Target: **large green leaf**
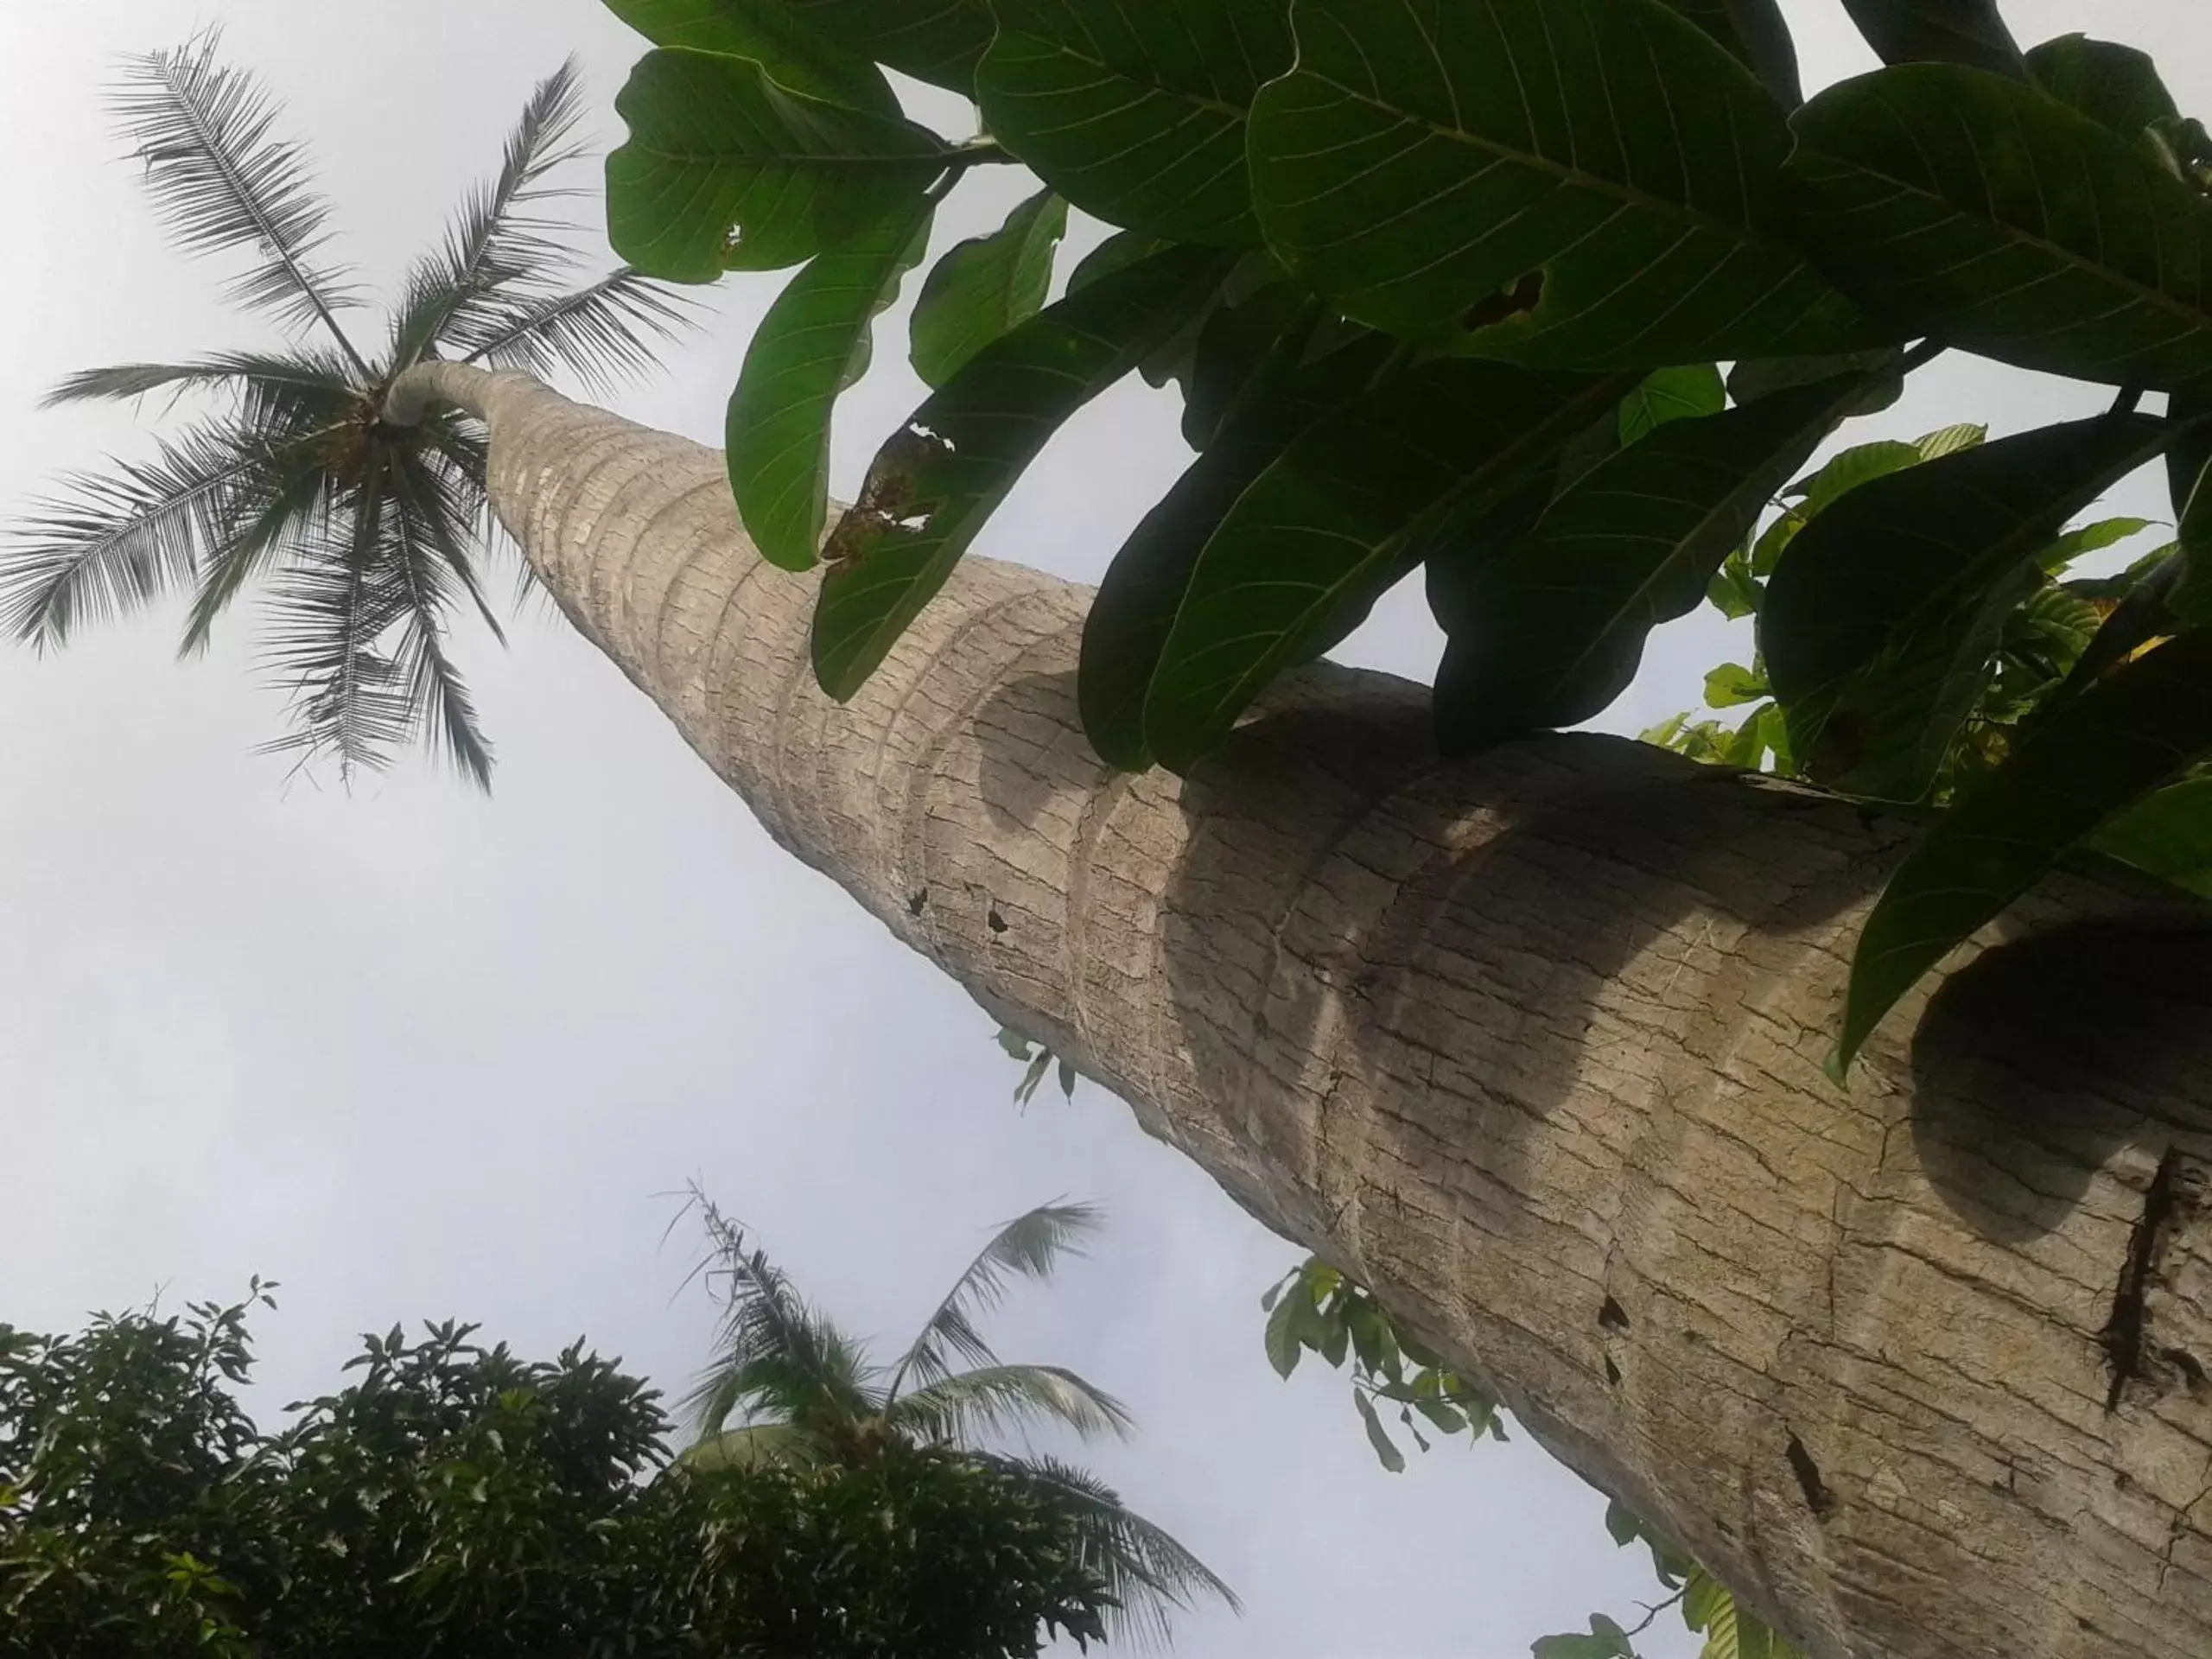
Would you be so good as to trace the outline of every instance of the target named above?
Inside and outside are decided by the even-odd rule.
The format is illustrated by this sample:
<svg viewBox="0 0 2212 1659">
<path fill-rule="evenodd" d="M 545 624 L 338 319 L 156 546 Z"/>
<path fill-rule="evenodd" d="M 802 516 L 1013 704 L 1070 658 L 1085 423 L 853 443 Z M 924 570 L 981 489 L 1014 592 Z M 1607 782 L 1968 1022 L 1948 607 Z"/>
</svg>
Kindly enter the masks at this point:
<svg viewBox="0 0 2212 1659">
<path fill-rule="evenodd" d="M 1847 81 L 1819 95 L 1794 118 L 1800 144 L 1788 164 L 1802 240 L 1837 280 L 1916 332 L 2023 365 L 2107 383 L 2173 389 L 2212 384 L 2212 206 L 2140 147 L 2029 84 L 1948 64 L 1913 64 Z"/>
<path fill-rule="evenodd" d="M 1140 770 L 1152 762 L 1144 732 L 1144 706 L 1152 679 L 1201 555 L 1222 521 L 1244 493 L 1301 432 L 1360 392 L 1382 365 L 1386 346 L 1379 336 L 1352 343 L 1309 365 L 1300 362 L 1312 334 L 1309 327 L 1280 336 L 1274 349 L 1242 385 L 1213 442 L 1140 524 L 1111 563 L 1087 615 L 1078 679 L 1079 701 L 1087 735 L 1101 757 L 1126 770 Z"/>
<path fill-rule="evenodd" d="M 786 569 L 803 571 L 815 564 L 826 520 L 831 417 L 838 396 L 860 378 L 869 363 L 873 321 L 895 300 L 902 277 L 918 263 L 926 246 L 931 209 L 925 200 L 896 213 L 812 260 L 785 289 L 753 335 L 727 416 L 727 461 L 740 516 L 763 556 Z"/>
<path fill-rule="evenodd" d="M 1847 1067 L 1880 1020 L 1923 975 L 2024 892 L 2066 853 L 2143 797 L 2175 779 L 2212 747 L 2212 630 L 2183 635 L 2119 670 L 2026 731 L 2005 765 L 1967 790 L 1898 869 L 1867 921 L 1855 956 L 1836 1070 Z"/>
<path fill-rule="evenodd" d="M 1246 116 L 1261 85 L 1289 68 L 1293 55 L 1287 0 L 1177 0 L 1172 4 L 1128 5 L 1122 0 L 994 0 L 1001 29 L 977 74 L 977 93 L 987 130 L 1077 206 L 1112 223 L 1181 241 L 1237 246 L 1258 241 L 1245 165 Z"/>
<path fill-rule="evenodd" d="M 1666 4 L 1696 24 L 1751 71 L 1779 103 L 1792 109 L 1802 100 L 1802 92 L 1796 47 L 1777 0 L 1663 0 Z"/>
<path fill-rule="evenodd" d="M 900 115 L 898 100 L 883 73 L 872 60 L 827 40 L 799 20 L 782 0 L 604 0 L 611 11 L 657 45 L 720 54 L 754 60 L 780 86 L 812 97 L 891 118 Z"/>
<path fill-rule="evenodd" d="M 1067 202 L 1046 190 L 1015 207 L 998 232 L 960 243 L 940 259 L 925 280 L 911 324 L 912 360 L 918 375 L 931 387 L 941 385 L 980 350 L 1041 310 L 1049 293 L 1056 251 L 1067 229 Z"/>
<path fill-rule="evenodd" d="M 1844 0 L 1844 4 L 1866 41 L 1886 63 L 1894 64 L 1928 60 L 1961 64 L 2017 77 L 2024 73 L 2020 51 L 1993 0 Z"/>
<path fill-rule="evenodd" d="M 1618 413 L 1617 429 L 1620 443 L 1630 446 L 1668 423 L 1719 413 L 1726 406 L 1728 396 L 1718 365 L 1704 364 L 1657 370 L 1623 399 Z"/>
<path fill-rule="evenodd" d="M 2044 42 L 2029 51 L 2026 60 L 2030 72 L 2046 92 L 2133 142 L 2154 124 L 2177 117 L 2178 111 L 2151 56 L 2139 49 L 2075 33 Z"/>
<path fill-rule="evenodd" d="M 988 0 L 779 0 L 823 39 L 840 42 L 890 67 L 922 80 L 972 97 L 976 66 L 992 39 L 994 22 Z"/>
<path fill-rule="evenodd" d="M 1229 256 L 1178 246 L 1126 267 L 1059 302 L 988 346 L 929 399 L 877 454 L 855 504 L 836 529 L 823 556 L 833 567 L 825 576 L 814 620 L 811 651 L 823 690 L 841 701 L 854 696 L 956 566 L 970 542 L 1055 430 L 1078 408 L 1123 376 L 1216 290 Z"/>
<path fill-rule="evenodd" d="M 616 253 L 642 271 L 675 282 L 710 282 L 727 270 L 777 269 L 796 264 L 882 219 L 921 194 L 944 167 L 944 147 L 926 130 L 902 119 L 844 108 L 779 86 L 754 61 L 681 48 L 661 48 L 641 59 L 616 103 L 631 137 L 607 158 L 608 232 Z"/>
<path fill-rule="evenodd" d="M 1633 679 L 1651 628 L 1696 608 L 1726 556 L 1740 544 L 1776 491 L 1806 460 L 1865 390 L 1866 376 L 1854 375 L 1719 414 L 1669 423 L 1593 468 L 1550 505 L 1528 537 L 1471 569 L 1436 687 L 1439 736 L 1448 749 L 1467 749 L 1519 730 L 1572 725 L 1600 713 Z"/>
<path fill-rule="evenodd" d="M 1897 799 L 1917 798 L 1933 780 L 1943 752 L 1974 702 L 2005 614 L 2043 579 L 2037 561 L 2069 519 L 2161 451 L 2171 435 L 2165 423 L 2139 416 L 2108 416 L 2036 430 L 1941 457 L 1861 486 L 1838 499 L 1790 542 L 1766 592 L 1759 638 L 1772 684 L 1789 713 L 1791 747 L 1811 776 L 1851 792 Z"/>
<path fill-rule="evenodd" d="M 1790 242 L 1778 173 L 1790 139 L 1782 111 L 1745 69 L 1689 22 L 1653 0 L 1297 0 L 1298 67 L 1264 89 L 1254 105 L 1250 136 L 1252 188 L 1269 244 L 1319 291 L 1373 327 L 1456 349 L 1548 366 L 1648 368 L 1704 359 L 1862 349 L 1889 336 L 1809 266 Z"/>
<path fill-rule="evenodd" d="M 2146 797 L 2099 830 L 2092 843 L 2095 849 L 2202 896 L 2212 899 L 2212 778 L 2191 777 Z"/>
<path fill-rule="evenodd" d="M 1620 379 L 1541 375 L 1504 364 L 1440 359 L 1395 374 L 1306 432 L 1246 489 L 1202 552 L 1154 673 L 1144 710 L 1147 743 L 1161 764 L 1181 771 L 1229 732 L 1237 715 L 1281 669 L 1301 658 L 1344 613 L 1369 601 L 1410 569 L 1427 542 L 1453 514 L 1477 510 L 1554 461 L 1566 442 L 1623 394 Z"/>
</svg>

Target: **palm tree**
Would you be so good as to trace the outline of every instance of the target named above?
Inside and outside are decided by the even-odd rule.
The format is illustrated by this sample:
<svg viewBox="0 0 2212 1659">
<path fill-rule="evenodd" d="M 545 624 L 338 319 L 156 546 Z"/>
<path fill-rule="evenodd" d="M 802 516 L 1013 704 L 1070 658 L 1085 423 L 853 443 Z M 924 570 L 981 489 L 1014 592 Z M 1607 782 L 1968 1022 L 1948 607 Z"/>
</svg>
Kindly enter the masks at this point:
<svg viewBox="0 0 2212 1659">
<path fill-rule="evenodd" d="M 1001 1362 L 982 1334 L 979 1319 L 1001 1302 L 1017 1279 L 1041 1282 L 1102 1221 L 1095 1207 L 1074 1204 L 1042 1205 L 1004 1225 L 960 1275 L 910 1344 L 887 1367 L 803 1298 L 783 1271 L 695 1186 L 689 1205 L 700 1211 L 712 1249 L 700 1268 L 723 1305 L 715 1360 L 688 1398 L 698 1433 L 683 1461 L 698 1472 L 755 1464 L 855 1465 L 893 1443 L 955 1451 L 1014 1475 L 1071 1516 L 1090 1564 L 1102 1573 L 1118 1608 L 1109 1631 L 1164 1641 L 1170 1615 L 1204 1594 L 1238 1605 L 1228 1586 L 1173 1537 L 1125 1507 L 1114 1491 L 1084 1471 L 1051 1457 L 994 1449 L 991 1444 L 1035 1427 L 1062 1427 L 1084 1439 L 1131 1432 L 1131 1417 L 1114 1398 L 1065 1367 Z"/>
<path fill-rule="evenodd" d="M 573 60 L 534 90 L 509 138 L 499 172 L 461 202 L 442 243 L 414 262 L 378 336 L 349 332 L 344 319 L 363 303 L 350 271 L 330 257 L 329 213 L 301 147 L 276 135 L 276 105 L 250 75 L 220 63 L 213 30 L 180 48 L 127 59 L 116 105 L 165 228 L 188 253 L 246 255 L 227 297 L 277 324 L 281 339 L 267 349 L 94 369 L 69 377 L 48 397 L 49 404 L 205 393 L 214 410 L 162 439 L 155 457 L 73 476 L 65 496 L 41 503 L 0 557 L 0 622 L 41 650 L 62 645 L 79 626 L 189 591 L 183 652 L 204 649 L 216 620 L 250 584 L 261 582 L 267 600 L 266 660 L 294 702 L 295 728 L 274 747 L 334 760 L 342 775 L 383 764 L 393 746 L 422 736 L 479 785 L 489 784 L 493 754 L 448 644 L 454 613 L 466 605 L 500 635 L 484 585 L 486 442 L 480 423 L 453 412 L 397 429 L 380 418 L 388 388 L 410 365 L 440 359 L 601 379 L 640 368 L 683 315 L 669 292 L 626 269 L 579 283 L 579 261 L 543 210 L 557 194 L 550 178 L 581 153 L 575 140 L 584 107 Z"/>
</svg>

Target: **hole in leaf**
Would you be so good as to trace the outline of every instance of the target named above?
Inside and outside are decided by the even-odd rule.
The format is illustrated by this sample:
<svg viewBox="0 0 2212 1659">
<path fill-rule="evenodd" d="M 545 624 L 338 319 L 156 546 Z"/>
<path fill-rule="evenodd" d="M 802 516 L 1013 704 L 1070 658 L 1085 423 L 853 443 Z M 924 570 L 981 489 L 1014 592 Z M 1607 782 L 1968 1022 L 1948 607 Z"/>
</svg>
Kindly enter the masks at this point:
<svg viewBox="0 0 2212 1659">
<path fill-rule="evenodd" d="M 1460 316 L 1461 327 L 1470 333 L 1484 329 L 1535 309 L 1541 302 L 1545 283 L 1544 273 L 1540 270 L 1526 274 L 1507 288 L 1477 302 Z"/>
</svg>

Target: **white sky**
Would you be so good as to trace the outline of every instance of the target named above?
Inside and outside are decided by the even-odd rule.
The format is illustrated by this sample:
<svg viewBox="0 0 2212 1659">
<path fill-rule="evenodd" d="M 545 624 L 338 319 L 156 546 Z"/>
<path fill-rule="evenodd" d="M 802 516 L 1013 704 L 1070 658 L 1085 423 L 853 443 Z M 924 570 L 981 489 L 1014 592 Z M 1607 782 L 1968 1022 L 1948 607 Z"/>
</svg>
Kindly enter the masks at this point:
<svg viewBox="0 0 2212 1659">
<path fill-rule="evenodd" d="M 690 1240 L 660 1244 L 672 1190 L 695 1174 L 852 1329 L 903 1338 L 997 1220 L 1064 1193 L 1102 1202 L 1114 1227 L 1053 1296 L 1018 1300 L 998 1326 L 1009 1355 L 1072 1363 L 1134 1405 L 1145 1432 L 1088 1459 L 1234 1583 L 1250 1611 L 1183 1621 L 1181 1652 L 1306 1659 L 1503 1659 L 1598 1607 L 1625 1616 L 1653 1581 L 1603 1535 L 1601 1501 L 1527 1445 L 1446 1447 L 1395 1478 L 1373 1463 L 1339 1378 L 1310 1365 L 1284 1385 L 1261 1357 L 1258 1293 L 1295 1259 L 1093 1086 L 1018 1112 L 986 1017 L 825 883 L 783 856 L 617 672 L 541 613 L 467 658 L 502 766 L 488 803 L 418 760 L 346 796 L 254 751 L 280 728 L 277 698 L 251 681 L 249 629 L 235 626 L 208 660 L 176 664 L 168 613 L 88 636 L 52 660 L 0 652 L 0 1105 L 10 1141 L 0 1219 L 0 1319 L 30 1328 L 72 1328 L 90 1307 L 236 1294 L 253 1272 L 283 1281 L 283 1312 L 259 1321 L 270 1402 L 323 1388 L 362 1330 L 454 1314 L 541 1355 L 582 1334 L 675 1390 L 703 1359 L 710 1313 L 696 1293 L 677 1297 Z M 13 228 L 0 268 L 0 513 L 16 511 L 59 471 L 143 444 L 127 416 L 34 409 L 40 391 L 74 367 L 266 340 L 263 325 L 222 311 L 216 270 L 181 262 L 160 242 L 97 96 L 117 52 L 168 45 L 219 18 L 232 60 L 263 72 L 316 150 L 351 254 L 387 284 L 497 149 L 531 83 L 577 50 L 603 115 L 639 44 L 591 0 L 84 0 L 36 6 L 0 8 L 0 219 Z M 982 550 L 1091 578 L 1183 463 L 1168 400 L 1133 385 L 1101 401 L 1048 452 L 985 537 Z M 2014 1 L 2006 10 L 2024 41 L 2082 26 L 2153 49 L 2185 107 L 2212 111 L 2212 23 L 2198 0 Z M 734 278 L 714 294 L 718 319 L 650 385 L 613 400 L 632 416 L 715 442 L 743 344 L 780 278 Z M 2097 398 L 1992 365 L 1945 360 L 1853 441 L 1979 417 L 2005 431 L 2086 410 Z M 1706 614 L 1669 631 L 1607 727 L 1631 730 L 1696 701 L 1700 671 L 1748 646 Z M 904 363 L 902 310 L 840 424 L 839 481 L 849 490 L 875 443 L 923 395 Z M 1348 654 L 1425 675 L 1437 641 L 1414 589 L 1389 599 Z M 1815 85 L 1865 66 L 1835 0 L 1789 3 Z M 1020 190 L 1003 175 L 966 189 L 938 222 L 939 246 L 984 227 Z M 1670 1614 L 1644 1645 L 1654 1659 L 1693 1650 Z M 2165 510 L 2147 478 L 2122 493 L 2145 517 Z"/>
</svg>

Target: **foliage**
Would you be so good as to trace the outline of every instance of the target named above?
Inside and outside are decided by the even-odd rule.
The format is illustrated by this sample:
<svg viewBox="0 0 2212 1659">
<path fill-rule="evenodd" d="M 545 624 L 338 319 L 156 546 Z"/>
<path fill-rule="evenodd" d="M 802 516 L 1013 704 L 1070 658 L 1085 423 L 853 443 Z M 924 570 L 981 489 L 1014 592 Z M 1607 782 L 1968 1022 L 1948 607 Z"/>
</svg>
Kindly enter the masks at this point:
<svg viewBox="0 0 2212 1659">
<path fill-rule="evenodd" d="M 912 349 L 937 391 L 880 453 L 821 590 L 815 665 L 831 696 L 855 695 L 1050 435 L 1122 373 L 1179 385 L 1194 461 L 1109 568 L 1084 641 L 1078 690 L 1093 745 L 1118 766 L 1197 766 L 1275 678 L 1342 639 L 1385 588 L 1421 569 L 1450 647 L 1433 695 L 1440 741 L 1452 753 L 1592 717 L 1630 681 L 1651 630 L 1707 600 L 1759 625 L 1758 701 L 1734 727 L 1683 718 L 1662 735 L 1699 757 L 1783 769 L 1849 797 L 1930 815 L 2002 801 L 2073 668 L 2064 699 L 2212 624 L 2212 607 L 2085 593 L 2062 572 L 2101 532 L 2068 527 L 2122 478 L 2164 456 L 2181 522 L 2212 450 L 2212 304 L 2197 275 L 2212 256 L 2212 145 L 2138 50 L 2075 35 L 2021 48 L 1990 0 L 1850 0 L 1848 10 L 1885 67 L 1804 99 L 1783 15 L 1763 0 L 1189 0 L 1157 16 L 1101 0 L 951 0 L 917 16 L 879 0 L 613 0 L 656 41 L 623 99 L 633 136 L 611 175 L 610 226 L 624 254 L 670 277 L 803 263 L 793 294 L 753 338 L 739 397 L 808 339 L 823 355 L 775 442 L 735 427 L 730 462 L 741 514 L 771 557 L 810 564 L 824 524 L 823 435 L 907 245 L 898 238 L 981 165 L 1023 164 L 1048 188 L 995 237 L 953 249 L 925 280 Z M 1853 447 L 1768 504 L 1838 427 L 1894 403 L 1905 378 L 1948 349 L 2113 386 L 2111 415 L 1980 443 L 1980 429 Z M 2202 795 L 2164 796 L 2212 737 L 2175 727 L 2164 764 L 2121 766 L 2036 825 L 2028 869 L 2089 840 L 2184 882 L 2166 855 L 2212 837 L 2176 831 Z M 1974 875 L 1972 902 L 1915 913 L 1912 949 L 1860 974 L 1840 1061 L 1916 976 L 2011 899 L 2018 872 Z M 973 97 L 988 138 L 952 144 L 876 100 L 878 64 Z M 1120 229 L 1064 299 L 1041 304 L 1061 205 Z M 675 128 L 715 134 L 673 192 L 653 161 Z M 1900 882 L 1954 878 L 1939 840 Z M 2158 835 L 2125 833 L 2130 808 L 2163 798 Z M 2090 718 L 2048 741 L 2100 742 Z M 2212 593 L 2170 574 L 2167 594 Z M 2159 672 L 2190 681 L 2186 651 Z"/>
<path fill-rule="evenodd" d="M 955 1659 L 1037 1654 L 1042 1630 L 1096 1638 L 1107 1606 L 1105 1581 L 1084 1561 L 1079 1508 L 1007 1472 L 929 1448 L 893 1446 L 864 1465 L 696 1471 L 670 1465 L 665 1418 L 653 1390 L 575 1344 L 551 1362 L 526 1362 L 453 1323 L 366 1338 L 341 1389 L 299 1408 L 282 1430 L 259 1430 L 237 1400 L 253 1361 L 246 1317 L 270 1287 L 257 1284 L 246 1304 L 99 1318 L 76 1336 L 41 1338 L 0 1325 L 0 1654 L 62 1659 L 130 1656 L 346 1659 L 349 1656 L 690 1656 L 705 1653 Z"/>
<path fill-rule="evenodd" d="M 1080 1565 L 1106 1586 L 1105 1634 L 1164 1642 L 1173 1613 L 1206 1596 L 1237 1606 L 1229 1587 L 1169 1535 L 1127 1508 L 1115 1492 L 1083 1471 L 1052 1458 L 1002 1449 L 1007 1438 L 1052 1427 L 1084 1438 L 1128 1434 L 1134 1426 L 1121 1402 L 1064 1367 L 1002 1362 L 983 1335 L 979 1322 L 1020 1280 L 1040 1283 L 1101 1224 L 1099 1212 L 1086 1205 L 1043 1205 L 1005 1224 L 969 1263 L 901 1355 L 882 1365 L 801 1295 L 787 1276 L 695 1186 L 690 1199 L 706 1227 L 712 1250 L 698 1268 L 722 1302 L 721 1328 L 715 1361 L 688 1396 L 698 1433 L 681 1459 L 691 1470 L 867 1468 L 888 1453 L 928 1452 L 985 1471 L 1072 1517 Z"/>
<path fill-rule="evenodd" d="M 222 64 L 214 32 L 128 60 L 116 109 L 164 228 L 187 253 L 225 257 L 238 270 L 226 297 L 276 323 L 283 338 L 270 350 L 85 371 L 54 389 L 49 402 L 138 401 L 160 393 L 212 400 L 213 410 L 166 433 L 154 458 L 72 475 L 65 494 L 38 505 L 0 549 L 0 622 L 41 648 L 60 646 L 79 628 L 181 592 L 191 596 L 183 649 L 204 648 L 217 620 L 250 584 L 262 584 L 268 624 L 264 658 L 292 701 L 293 730 L 271 747 L 334 760 L 342 776 L 385 765 L 392 747 L 420 737 L 479 785 L 488 785 L 493 757 L 449 642 L 456 613 L 473 609 L 498 634 L 480 569 L 489 529 L 481 429 L 448 412 L 403 431 L 379 420 L 385 389 L 410 365 L 435 357 L 599 380 L 642 369 L 684 315 L 672 293 L 627 268 L 582 282 L 580 262 L 545 213 L 556 172 L 576 158 L 582 89 L 573 61 L 537 87 L 510 137 L 499 173 L 463 198 L 442 242 L 409 268 L 378 345 L 360 344 L 346 321 L 362 303 L 348 270 L 330 255 L 329 210 L 301 147 L 276 135 L 278 107 L 252 76 Z"/>
<path fill-rule="evenodd" d="M 1077 1074 L 1071 1062 L 1056 1055 L 1050 1047 L 1027 1037 L 1010 1027 L 1001 1027 L 995 1039 L 1002 1052 L 1024 1066 L 1024 1072 L 1013 1094 L 1015 1103 L 1027 1106 L 1036 1094 L 1048 1073 L 1057 1072 L 1057 1082 L 1065 1097 L 1072 1099 Z"/>
<path fill-rule="evenodd" d="M 1384 1468 L 1395 1474 L 1406 1469 L 1405 1454 L 1382 1421 L 1384 1411 L 1395 1405 L 1402 1426 L 1424 1453 L 1432 1448 L 1421 1426 L 1441 1436 L 1468 1433 L 1471 1443 L 1507 1438 L 1500 1406 L 1404 1332 L 1371 1294 L 1319 1259 L 1312 1257 L 1264 1294 L 1266 1352 L 1277 1373 L 1287 1380 L 1308 1351 L 1335 1369 L 1349 1369 L 1355 1404 L 1371 1447 Z M 1669 1607 L 1679 1607 L 1688 1629 L 1707 1637 L 1701 1659 L 1802 1659 L 1799 1651 L 1736 1604 L 1728 1590 L 1665 1537 L 1616 1501 L 1609 1505 L 1605 1523 L 1617 1545 L 1647 1544 L 1662 1585 L 1671 1593 L 1630 1628 L 1604 1614 L 1590 1615 L 1588 1632 L 1544 1636 L 1533 1644 L 1534 1659 L 1637 1659 L 1633 1640 Z"/>
</svg>

